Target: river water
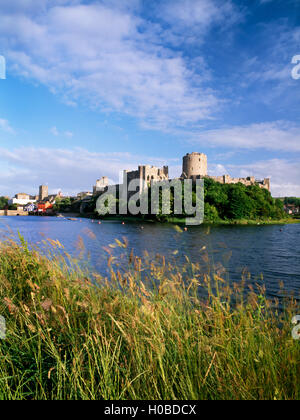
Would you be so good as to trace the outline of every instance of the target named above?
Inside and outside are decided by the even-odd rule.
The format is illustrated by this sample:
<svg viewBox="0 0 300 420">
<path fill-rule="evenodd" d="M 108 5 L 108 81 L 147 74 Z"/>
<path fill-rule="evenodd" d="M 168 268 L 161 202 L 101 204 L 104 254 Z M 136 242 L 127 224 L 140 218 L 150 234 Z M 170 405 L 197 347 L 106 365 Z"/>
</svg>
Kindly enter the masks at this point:
<svg viewBox="0 0 300 420">
<path fill-rule="evenodd" d="M 223 266 L 226 270 L 230 281 L 239 282 L 243 273 L 251 273 L 250 283 L 265 284 L 268 297 L 283 297 L 279 285 L 282 281 L 287 292 L 299 298 L 300 290 L 300 224 L 289 225 L 251 226 L 214 226 L 209 229 L 203 226 L 189 227 L 188 231 L 180 233 L 175 230 L 173 225 L 149 223 L 127 223 L 123 225 L 118 221 L 103 221 L 99 224 L 88 219 L 80 219 L 73 221 L 67 219 L 51 217 L 0 217 L 0 238 L 8 235 L 21 233 L 28 242 L 36 244 L 47 238 L 58 239 L 65 247 L 68 252 L 75 256 L 79 253 L 78 243 L 81 237 L 85 247 L 85 259 L 89 259 L 89 263 L 92 269 L 102 273 L 106 270 L 106 252 L 102 249 L 117 240 L 126 237 L 129 243 L 129 249 L 133 248 L 136 255 L 142 255 L 143 251 L 148 251 L 151 255 L 160 254 L 175 260 L 179 265 L 183 260 L 185 255 L 195 262 L 203 261 L 203 246 L 208 252 L 210 264 L 218 270 L 222 271 Z"/>
</svg>

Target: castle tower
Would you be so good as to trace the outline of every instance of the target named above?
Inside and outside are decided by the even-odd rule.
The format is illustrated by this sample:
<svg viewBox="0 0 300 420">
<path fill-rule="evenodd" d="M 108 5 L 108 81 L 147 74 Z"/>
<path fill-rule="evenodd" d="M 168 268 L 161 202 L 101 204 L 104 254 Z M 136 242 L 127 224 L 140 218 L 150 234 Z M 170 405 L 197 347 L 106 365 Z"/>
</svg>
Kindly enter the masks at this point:
<svg viewBox="0 0 300 420">
<path fill-rule="evenodd" d="M 49 196 L 48 191 L 48 186 L 44 185 L 41 185 L 39 188 L 39 201 L 41 201 L 48 197 Z"/>
<path fill-rule="evenodd" d="M 263 182 L 264 188 L 265 188 L 269 191 L 271 191 L 270 182 L 270 178 L 265 178 Z"/>
<path fill-rule="evenodd" d="M 182 177 L 185 178 L 189 178 L 187 179 L 197 176 L 207 176 L 207 157 L 205 154 L 201 153 L 194 152 L 190 154 L 189 153 L 184 156 L 183 159 L 183 170 Z"/>
</svg>

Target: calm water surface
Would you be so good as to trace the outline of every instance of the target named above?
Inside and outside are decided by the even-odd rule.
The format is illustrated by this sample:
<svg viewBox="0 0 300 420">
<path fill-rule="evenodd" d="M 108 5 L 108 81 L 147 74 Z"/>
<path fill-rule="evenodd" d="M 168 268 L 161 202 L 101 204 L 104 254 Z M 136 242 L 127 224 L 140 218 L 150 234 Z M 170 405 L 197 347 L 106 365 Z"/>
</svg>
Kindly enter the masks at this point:
<svg viewBox="0 0 300 420">
<path fill-rule="evenodd" d="M 219 226 L 211 227 L 209 235 L 205 226 L 190 227 L 187 232 L 178 233 L 172 225 L 162 224 L 150 224 L 128 223 L 123 225 L 119 222 L 105 221 L 100 225 L 88 219 L 79 219 L 75 221 L 52 217 L 0 217 L 0 237 L 6 236 L 9 230 L 16 234 L 18 230 L 30 243 L 38 243 L 45 238 L 58 239 L 72 255 L 76 256 L 78 252 L 78 238 L 82 238 L 85 244 L 86 256 L 90 254 L 90 263 L 94 269 L 103 274 L 105 267 L 105 252 L 102 247 L 113 243 L 116 238 L 121 240 L 125 236 L 129 242 L 129 248 L 133 248 L 135 253 L 139 255 L 145 250 L 154 255 L 158 253 L 174 259 L 173 253 L 177 250 L 176 261 L 180 264 L 186 254 L 193 262 L 202 262 L 203 246 L 207 246 L 211 263 L 217 270 L 225 267 L 231 281 L 240 282 L 243 271 L 251 273 L 251 283 L 266 284 L 268 297 L 281 297 L 279 283 L 283 282 L 287 291 L 299 297 L 300 291 L 300 224 L 280 226 Z"/>
</svg>

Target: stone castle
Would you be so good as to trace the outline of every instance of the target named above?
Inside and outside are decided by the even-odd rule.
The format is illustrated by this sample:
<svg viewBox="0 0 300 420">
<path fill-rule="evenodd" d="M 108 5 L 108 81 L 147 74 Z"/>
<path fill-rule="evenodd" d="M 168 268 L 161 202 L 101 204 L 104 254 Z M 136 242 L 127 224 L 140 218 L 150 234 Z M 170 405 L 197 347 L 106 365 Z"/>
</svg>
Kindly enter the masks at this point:
<svg viewBox="0 0 300 420">
<path fill-rule="evenodd" d="M 209 176 L 207 173 L 207 156 L 202 153 L 194 152 L 190 154 L 186 154 L 183 158 L 183 171 L 181 177 L 183 179 L 196 179 L 207 178 L 212 179 L 217 182 L 224 184 L 234 184 L 241 183 L 247 186 L 256 185 L 269 191 L 270 191 L 270 179 L 266 178 L 262 180 L 256 180 L 254 176 L 243 178 L 233 178 L 229 175 L 217 176 Z"/>
<path fill-rule="evenodd" d="M 140 181 L 139 191 L 143 191 L 147 185 L 155 182 L 169 179 L 169 175 L 168 166 L 163 166 L 162 168 L 158 168 L 154 166 L 146 165 L 140 165 L 136 171 L 132 171 L 124 170 L 123 175 L 123 182 L 129 184 L 132 180 L 139 179 Z"/>
<path fill-rule="evenodd" d="M 202 153 L 192 152 L 194 153 L 188 153 L 183 157 L 182 172 L 180 179 L 197 179 L 208 178 L 213 180 L 222 184 L 234 184 L 241 183 L 247 186 L 256 185 L 269 191 L 270 191 L 270 179 L 266 178 L 262 180 L 258 180 L 252 176 L 244 178 L 234 178 L 229 175 L 217 176 L 209 176 L 207 169 L 207 156 Z M 159 181 L 169 179 L 169 172 L 167 166 L 160 168 L 153 166 L 146 165 L 144 166 L 139 166 L 137 171 L 132 171 L 124 170 L 124 184 L 126 179 L 128 184 L 132 179 L 140 179 L 140 191 L 148 184 Z"/>
</svg>

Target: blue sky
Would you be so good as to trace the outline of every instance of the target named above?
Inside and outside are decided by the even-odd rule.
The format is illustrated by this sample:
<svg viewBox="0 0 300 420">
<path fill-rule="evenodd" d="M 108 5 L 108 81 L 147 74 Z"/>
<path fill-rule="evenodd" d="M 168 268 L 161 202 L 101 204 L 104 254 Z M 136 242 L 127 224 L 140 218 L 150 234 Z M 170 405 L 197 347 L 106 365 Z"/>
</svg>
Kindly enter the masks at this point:
<svg viewBox="0 0 300 420">
<path fill-rule="evenodd" d="M 39 184 L 47 183 L 51 192 L 61 189 L 66 194 L 90 190 L 96 179 L 105 175 L 113 182 L 118 181 L 120 170 L 135 168 L 138 164 L 169 165 L 171 176 L 180 176 L 182 155 L 195 150 L 208 154 L 209 174 L 241 176 L 271 177 L 272 192 L 274 196 L 300 195 L 300 78 L 296 80 L 291 77 L 293 56 L 300 54 L 300 2 L 296 0 L 98 0 L 0 0 L 0 55 L 5 56 L 7 67 L 6 80 L 0 80 L 0 194 L 12 195 L 18 192 L 36 193 Z"/>
</svg>

